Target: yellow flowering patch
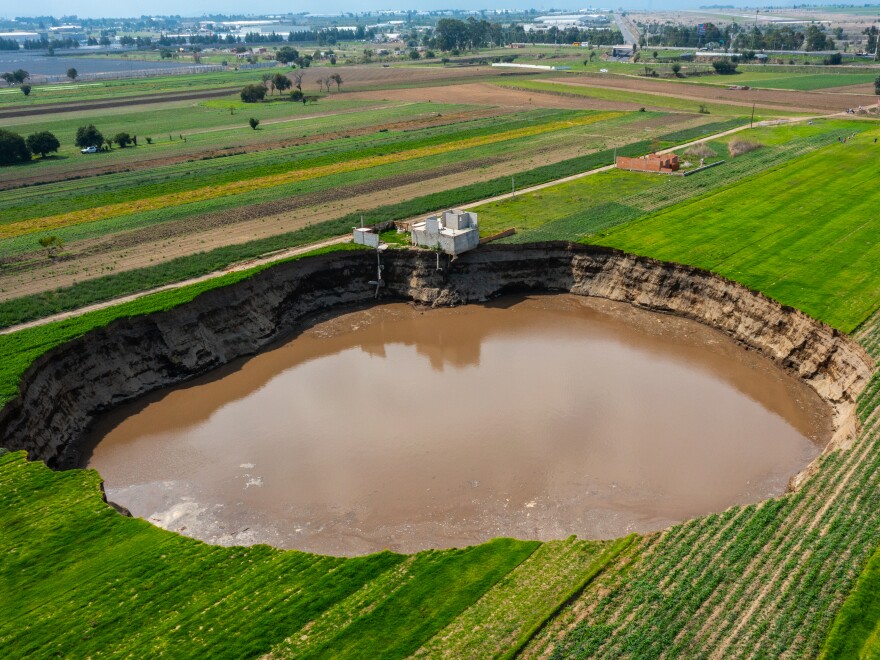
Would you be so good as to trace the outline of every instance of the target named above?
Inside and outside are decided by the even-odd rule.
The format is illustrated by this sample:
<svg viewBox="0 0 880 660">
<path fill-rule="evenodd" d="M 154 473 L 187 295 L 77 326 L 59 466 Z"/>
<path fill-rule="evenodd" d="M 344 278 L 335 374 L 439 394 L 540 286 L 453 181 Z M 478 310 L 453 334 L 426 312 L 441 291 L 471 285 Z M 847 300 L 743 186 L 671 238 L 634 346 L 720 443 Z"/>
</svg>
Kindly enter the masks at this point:
<svg viewBox="0 0 880 660">
<path fill-rule="evenodd" d="M 590 124 L 623 116 L 623 112 L 604 112 L 573 119 L 554 122 L 512 130 L 495 134 L 470 138 L 399 152 L 362 158 L 305 169 L 292 170 L 287 172 L 147 198 L 40 218 L 35 218 L 0 226 L 0 239 L 143 212 L 250 192 L 276 186 L 441 154 Z"/>
</svg>

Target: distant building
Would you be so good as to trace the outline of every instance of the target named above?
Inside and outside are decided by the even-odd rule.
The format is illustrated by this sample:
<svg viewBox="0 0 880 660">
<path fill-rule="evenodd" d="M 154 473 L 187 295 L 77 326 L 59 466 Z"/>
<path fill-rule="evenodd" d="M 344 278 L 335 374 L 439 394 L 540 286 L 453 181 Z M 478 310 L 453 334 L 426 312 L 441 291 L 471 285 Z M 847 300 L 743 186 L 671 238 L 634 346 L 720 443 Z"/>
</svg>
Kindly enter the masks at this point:
<svg viewBox="0 0 880 660">
<path fill-rule="evenodd" d="M 618 156 L 616 160 L 616 167 L 620 169 L 649 172 L 666 173 L 676 172 L 680 167 L 680 162 L 679 157 L 675 154 L 670 153 L 668 154 L 650 154 L 645 156 L 633 158 Z"/>
<path fill-rule="evenodd" d="M 612 47 L 611 56 L 613 58 L 631 58 L 634 54 L 634 47 L 631 45 L 619 45 Z"/>
<path fill-rule="evenodd" d="M 421 222 L 414 223 L 410 230 L 412 243 L 418 246 L 430 248 L 438 248 L 445 253 L 454 256 L 475 248 L 479 245 L 479 235 L 477 214 L 458 210 L 446 210 L 439 216 L 432 216 Z"/>
<path fill-rule="evenodd" d="M 36 32 L 18 31 L 11 32 L 0 32 L 0 38 L 15 41 L 21 45 L 26 41 L 37 41 L 46 36 L 45 33 L 41 34 Z"/>
</svg>

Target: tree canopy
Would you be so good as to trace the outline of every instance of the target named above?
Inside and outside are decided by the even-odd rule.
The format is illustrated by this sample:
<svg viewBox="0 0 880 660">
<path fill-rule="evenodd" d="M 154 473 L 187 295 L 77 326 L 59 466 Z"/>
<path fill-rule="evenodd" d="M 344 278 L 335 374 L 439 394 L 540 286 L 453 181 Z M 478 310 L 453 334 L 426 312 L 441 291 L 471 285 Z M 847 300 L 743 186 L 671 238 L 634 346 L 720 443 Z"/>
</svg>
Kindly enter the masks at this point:
<svg viewBox="0 0 880 660">
<path fill-rule="evenodd" d="M 60 147 L 60 143 L 54 134 L 48 131 L 42 131 L 29 135 L 26 140 L 26 143 L 31 152 L 38 154 L 43 157 L 52 152 L 57 152 Z"/>
<path fill-rule="evenodd" d="M 0 165 L 8 165 L 17 163 L 30 161 L 32 154 L 26 143 L 24 138 L 18 134 L 4 129 L 0 129 Z"/>
</svg>

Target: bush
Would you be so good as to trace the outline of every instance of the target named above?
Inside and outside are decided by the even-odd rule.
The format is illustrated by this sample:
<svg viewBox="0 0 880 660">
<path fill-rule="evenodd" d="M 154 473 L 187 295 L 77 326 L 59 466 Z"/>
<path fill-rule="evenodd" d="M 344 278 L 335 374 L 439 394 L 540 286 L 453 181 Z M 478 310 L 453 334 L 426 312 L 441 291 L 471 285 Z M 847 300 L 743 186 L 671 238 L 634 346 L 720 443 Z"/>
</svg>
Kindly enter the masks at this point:
<svg viewBox="0 0 880 660">
<path fill-rule="evenodd" d="M 16 133 L 2 129 L 0 129 L 0 165 L 7 165 L 22 162 L 27 162 L 31 160 L 31 152 L 22 136 Z"/>
<path fill-rule="evenodd" d="M 264 99 L 266 92 L 266 88 L 260 84 L 250 84 L 241 89 L 240 96 L 243 102 L 248 103 L 254 103 L 262 101 Z"/>
<path fill-rule="evenodd" d="M 44 157 L 51 152 L 57 152 L 60 147 L 60 143 L 56 136 L 50 132 L 46 131 L 41 131 L 28 136 L 26 140 L 27 147 L 34 153 Z"/>
<path fill-rule="evenodd" d="M 879 76 L 875 79 L 874 84 L 875 95 L 880 95 L 880 76 Z"/>
<path fill-rule="evenodd" d="M 32 86 L 28 84 L 22 84 L 20 88 L 22 92 L 23 92 L 25 96 L 29 96 L 30 92 L 31 92 Z"/>
<path fill-rule="evenodd" d="M 76 132 L 75 141 L 76 146 L 83 148 L 91 146 L 99 146 L 105 142 L 104 138 L 102 134 L 92 123 L 88 125 L 79 127 Z"/>
<path fill-rule="evenodd" d="M 700 104 L 698 110 L 699 114 L 710 114 L 710 112 L 706 104 Z"/>
<path fill-rule="evenodd" d="M 685 156 L 696 158 L 713 158 L 717 156 L 717 153 L 705 143 L 698 143 L 687 148 L 684 152 Z"/>
<path fill-rule="evenodd" d="M 678 77 L 680 73 L 682 66 L 678 63 L 674 63 L 671 68 L 674 75 Z"/>
<path fill-rule="evenodd" d="M 260 120 L 256 118 L 251 117 L 249 120 L 249 124 L 252 129 L 256 130 L 260 122 Z"/>
<path fill-rule="evenodd" d="M 409 58 L 412 60 L 416 60 L 420 59 L 420 55 L 418 51 L 414 49 L 412 49 L 409 53 Z"/>
<path fill-rule="evenodd" d="M 290 92 L 290 97 L 291 101 L 298 102 L 302 101 L 304 95 L 302 91 L 297 89 Z"/>
<path fill-rule="evenodd" d="M 145 139 L 148 145 L 151 145 L 152 143 L 152 137 L 146 137 Z"/>
<path fill-rule="evenodd" d="M 755 150 L 763 146 L 759 143 L 747 140 L 733 139 L 728 144 L 728 151 L 732 157 L 738 156 Z"/>
<path fill-rule="evenodd" d="M 736 63 L 728 61 L 720 60 L 712 63 L 713 68 L 715 69 L 716 73 L 723 75 L 728 75 L 737 73 L 737 67 Z"/>
<path fill-rule="evenodd" d="M 133 142 L 133 138 L 126 132 L 120 132 L 114 136 L 113 140 L 120 148 L 124 148 Z"/>
<path fill-rule="evenodd" d="M 842 55 L 839 53 L 835 53 L 823 59 L 823 65 L 840 65 L 842 62 Z"/>
</svg>

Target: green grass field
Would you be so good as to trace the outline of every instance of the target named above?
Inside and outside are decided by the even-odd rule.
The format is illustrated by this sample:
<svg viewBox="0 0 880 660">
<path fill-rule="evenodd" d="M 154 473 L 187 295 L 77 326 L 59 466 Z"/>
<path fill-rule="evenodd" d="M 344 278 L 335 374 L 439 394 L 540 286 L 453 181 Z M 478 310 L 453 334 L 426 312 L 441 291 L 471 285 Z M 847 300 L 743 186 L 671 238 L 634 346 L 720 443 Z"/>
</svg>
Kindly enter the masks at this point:
<svg viewBox="0 0 880 660">
<path fill-rule="evenodd" d="M 769 172 L 680 204 L 600 236 L 596 242 L 661 259 L 701 266 L 764 292 L 782 302 L 793 305 L 845 332 L 851 332 L 880 305 L 880 271 L 873 266 L 880 262 L 880 221 L 874 213 L 880 194 L 873 182 L 880 173 L 880 146 L 873 142 L 877 130 L 864 133 L 846 144 L 835 144 Z"/>
</svg>

